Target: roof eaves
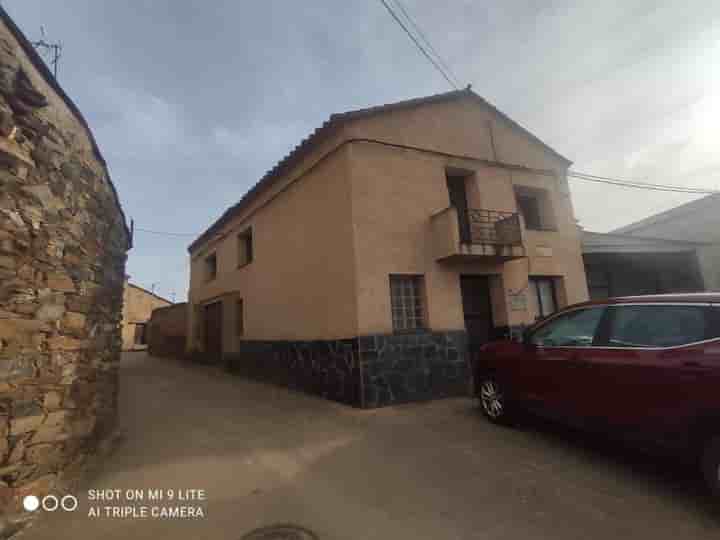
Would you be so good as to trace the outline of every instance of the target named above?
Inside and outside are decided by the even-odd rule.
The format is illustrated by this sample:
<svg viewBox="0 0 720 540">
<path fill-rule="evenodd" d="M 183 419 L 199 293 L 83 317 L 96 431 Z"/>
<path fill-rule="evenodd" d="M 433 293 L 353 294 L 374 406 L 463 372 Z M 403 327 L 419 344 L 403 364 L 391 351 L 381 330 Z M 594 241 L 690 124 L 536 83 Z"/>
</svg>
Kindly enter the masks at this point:
<svg viewBox="0 0 720 540">
<path fill-rule="evenodd" d="M 473 91 L 468 87 L 462 89 L 365 108 L 339 113 L 332 114 L 326 122 L 303 140 L 260 179 L 237 203 L 230 207 L 207 229 L 189 245 L 188 250 L 191 253 L 202 243 L 207 241 L 269 185 L 275 177 L 301 159 L 317 141 L 328 133 L 334 128 L 348 121 L 377 114 L 433 103 L 442 102 L 463 97 L 469 97 L 478 101 L 483 105 L 487 107 L 512 127 L 518 130 L 569 166 L 573 163 L 560 154 L 526 129 Z"/>
</svg>

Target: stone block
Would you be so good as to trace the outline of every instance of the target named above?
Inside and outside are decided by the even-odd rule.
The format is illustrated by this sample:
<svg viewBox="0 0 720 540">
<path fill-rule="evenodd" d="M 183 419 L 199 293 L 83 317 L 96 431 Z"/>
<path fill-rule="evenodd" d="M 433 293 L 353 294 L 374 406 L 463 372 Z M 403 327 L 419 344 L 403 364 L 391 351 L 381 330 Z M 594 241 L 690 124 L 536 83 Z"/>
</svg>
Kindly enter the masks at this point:
<svg viewBox="0 0 720 540">
<path fill-rule="evenodd" d="M 10 434 L 14 436 L 23 434 L 37 429 L 42 423 L 45 415 L 39 414 L 38 415 L 19 417 L 13 417 L 10 421 Z"/>
<path fill-rule="evenodd" d="M 67 274 L 59 273 L 52 273 L 47 275 L 47 287 L 51 289 L 56 291 L 67 292 L 75 292 L 76 288 L 74 283 L 71 278 Z"/>
<path fill-rule="evenodd" d="M 8 256 L 0 256 L 0 268 L 13 269 L 17 268 L 16 267 L 16 262 L 15 258 Z"/>
<path fill-rule="evenodd" d="M 47 340 L 48 345 L 51 350 L 68 350 L 68 351 L 85 349 L 88 345 L 88 341 L 78 339 L 63 335 L 58 335 L 52 337 Z"/>
<path fill-rule="evenodd" d="M 53 411 L 48 414 L 42 426 L 52 426 L 65 425 L 70 417 L 70 412 L 66 410 L 56 410 L 58 411 Z"/>
<path fill-rule="evenodd" d="M 49 303 L 41 305 L 35 314 L 35 318 L 44 321 L 55 321 L 60 320 L 63 316 L 65 312 L 65 308 L 64 304 L 52 304 Z"/>
<path fill-rule="evenodd" d="M 68 328 L 74 330 L 83 330 L 85 327 L 87 319 L 86 315 L 76 312 L 67 312 L 63 320 L 63 324 Z"/>
<path fill-rule="evenodd" d="M 31 377 L 35 374 L 35 369 L 32 358 L 14 355 L 10 358 L 4 357 L 0 357 L 0 379 L 14 379 L 27 377 Z M 4 354 L 12 351 L 3 351 Z"/>
<path fill-rule="evenodd" d="M 16 441 L 14 446 L 11 451 L 7 460 L 7 464 L 12 464 L 20 462 L 22 460 L 25 450 L 25 445 L 24 440 L 21 438 Z"/>
<path fill-rule="evenodd" d="M 55 391 L 50 391 L 45 394 L 43 403 L 44 408 L 50 410 L 57 409 L 61 406 L 62 402 L 62 393 Z"/>
<path fill-rule="evenodd" d="M 63 441 L 69 438 L 70 435 L 65 425 L 41 425 L 31 439 L 29 444 L 34 444 L 52 442 Z"/>
</svg>

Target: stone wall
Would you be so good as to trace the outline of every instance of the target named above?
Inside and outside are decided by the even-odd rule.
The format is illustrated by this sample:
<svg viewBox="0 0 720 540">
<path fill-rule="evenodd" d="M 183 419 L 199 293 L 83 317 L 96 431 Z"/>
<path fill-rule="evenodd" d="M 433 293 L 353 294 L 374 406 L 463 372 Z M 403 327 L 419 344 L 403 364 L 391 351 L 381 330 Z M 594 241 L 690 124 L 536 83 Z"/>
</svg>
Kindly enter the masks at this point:
<svg viewBox="0 0 720 540">
<path fill-rule="evenodd" d="M 112 428 L 116 413 L 117 379 L 116 365 L 120 348 L 120 319 L 125 261 L 130 239 L 120 207 L 103 160 L 80 113 L 54 81 L 51 74 L 4 11 L 0 7 L 0 516 L 18 513 L 24 494 L 44 495 L 81 469 L 86 455 L 93 450 L 95 442 Z"/>
<path fill-rule="evenodd" d="M 231 371 L 259 380 L 276 383 L 353 406 L 372 408 L 401 403 L 453 396 L 469 395 L 471 379 L 464 331 L 424 332 L 414 334 L 374 335 L 342 340 L 316 341 L 242 341 L 240 353 L 226 354 L 224 358 Z"/>
<path fill-rule="evenodd" d="M 350 405 L 361 406 L 360 374 L 357 338 L 343 340 L 311 341 L 242 341 L 239 353 L 224 354 L 225 365 L 230 371 L 255 379 L 282 385 Z"/>
<path fill-rule="evenodd" d="M 468 395 L 470 387 L 470 373 L 466 356 L 466 333 L 462 330 L 448 332 L 425 332 L 413 334 L 372 335 L 359 338 L 359 349 L 363 373 L 363 406 L 374 407 L 453 396 Z"/>
<path fill-rule="evenodd" d="M 184 356 L 187 337 L 187 303 L 179 303 L 166 307 L 156 308 L 152 313 L 147 329 L 148 345 L 148 351 L 152 356 L 180 358 Z"/>
</svg>

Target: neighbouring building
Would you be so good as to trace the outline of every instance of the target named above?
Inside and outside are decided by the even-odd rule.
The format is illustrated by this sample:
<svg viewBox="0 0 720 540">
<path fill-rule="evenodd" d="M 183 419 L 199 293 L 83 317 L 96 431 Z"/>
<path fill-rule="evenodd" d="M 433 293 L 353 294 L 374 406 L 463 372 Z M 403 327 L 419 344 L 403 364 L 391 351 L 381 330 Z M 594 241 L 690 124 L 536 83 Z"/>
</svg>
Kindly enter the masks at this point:
<svg viewBox="0 0 720 540">
<path fill-rule="evenodd" d="M 225 362 L 238 372 L 288 385 L 346 403 L 366 407 L 466 393 L 469 385 L 468 348 L 519 328 L 564 305 L 588 299 L 578 231 L 565 175 L 571 163 L 469 89 L 336 115 L 303 141 L 190 246 L 191 270 L 189 296 L 188 353 Z"/>
<path fill-rule="evenodd" d="M 153 311 L 147 327 L 148 351 L 151 356 L 180 358 L 184 356 L 187 338 L 187 303 L 183 302 L 164 307 L 157 308 Z"/>
<path fill-rule="evenodd" d="M 720 291 L 720 195 L 711 195 L 655 215 L 607 233 L 583 232 L 583 255 L 591 298 L 645 294 L 704 291 Z"/>
<path fill-rule="evenodd" d="M 132 283 L 126 277 L 123 298 L 122 323 L 122 351 L 133 351 L 146 350 L 148 346 L 147 333 L 147 326 L 154 309 L 171 305 L 173 303 L 161 297 L 152 292 Z"/>
<path fill-rule="evenodd" d="M 81 470 L 86 455 L 94 450 L 97 441 L 112 429 L 116 418 L 117 392 L 117 363 L 120 351 L 120 322 L 126 255 L 132 241 L 103 157 L 82 114 L 56 81 L 34 49 L 8 15 L 0 7 L 0 517 L 0 537 L 5 537 L 21 526 L 23 496 L 31 494 L 42 497 Z"/>
</svg>

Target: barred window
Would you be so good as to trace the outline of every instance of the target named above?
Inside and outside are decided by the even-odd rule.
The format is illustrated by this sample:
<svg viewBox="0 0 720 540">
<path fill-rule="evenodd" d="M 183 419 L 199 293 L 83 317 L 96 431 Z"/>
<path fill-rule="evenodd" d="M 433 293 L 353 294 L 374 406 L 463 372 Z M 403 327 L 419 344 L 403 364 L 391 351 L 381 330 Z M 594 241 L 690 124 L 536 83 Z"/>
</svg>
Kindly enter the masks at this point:
<svg viewBox="0 0 720 540">
<path fill-rule="evenodd" d="M 390 281 L 391 303 L 393 327 L 395 331 L 409 331 L 425 328 L 425 317 L 423 297 L 424 291 L 424 280 L 423 276 L 415 275 L 390 275 Z"/>
</svg>

